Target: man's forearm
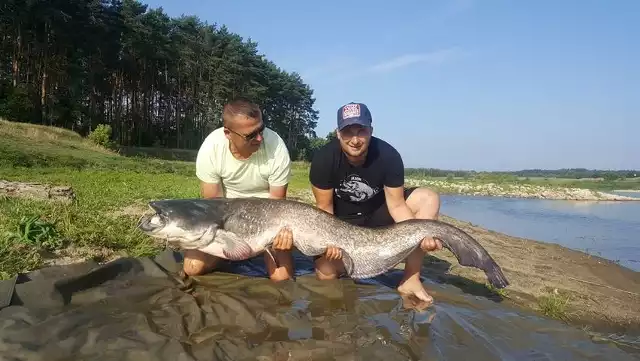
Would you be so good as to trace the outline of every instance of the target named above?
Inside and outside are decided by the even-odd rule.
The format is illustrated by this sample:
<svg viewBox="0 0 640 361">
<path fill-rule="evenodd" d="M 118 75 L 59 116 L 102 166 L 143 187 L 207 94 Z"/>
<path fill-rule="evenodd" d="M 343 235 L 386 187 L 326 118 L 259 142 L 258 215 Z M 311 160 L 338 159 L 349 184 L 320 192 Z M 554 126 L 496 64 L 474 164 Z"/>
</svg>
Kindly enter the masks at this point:
<svg viewBox="0 0 640 361">
<path fill-rule="evenodd" d="M 214 198 L 222 196 L 221 187 L 219 184 L 210 184 L 202 182 L 201 181 L 200 193 L 202 198 Z"/>
<path fill-rule="evenodd" d="M 332 204 L 320 204 L 316 203 L 316 207 L 328 213 L 333 214 L 333 208 Z"/>
<path fill-rule="evenodd" d="M 320 209 L 330 214 L 333 214 L 333 189 L 322 189 L 312 186 L 312 193 L 315 199 L 315 204 L 316 208 Z"/>
<path fill-rule="evenodd" d="M 219 193 L 204 193 L 200 195 L 202 196 L 201 197 L 205 199 L 211 199 L 223 196 Z"/>
<path fill-rule="evenodd" d="M 288 188 L 288 184 L 287 184 L 283 186 L 270 186 L 269 189 L 269 198 L 274 199 L 285 199 L 286 197 L 287 192 Z"/>
<path fill-rule="evenodd" d="M 279 194 L 270 193 L 268 198 L 273 199 L 285 199 L 286 197 L 287 196 L 283 196 Z"/>
<path fill-rule="evenodd" d="M 413 219 L 416 217 L 415 216 L 409 207 L 403 201 L 403 203 L 393 207 L 389 208 L 389 213 L 396 223 L 401 222 L 408 219 Z"/>
</svg>

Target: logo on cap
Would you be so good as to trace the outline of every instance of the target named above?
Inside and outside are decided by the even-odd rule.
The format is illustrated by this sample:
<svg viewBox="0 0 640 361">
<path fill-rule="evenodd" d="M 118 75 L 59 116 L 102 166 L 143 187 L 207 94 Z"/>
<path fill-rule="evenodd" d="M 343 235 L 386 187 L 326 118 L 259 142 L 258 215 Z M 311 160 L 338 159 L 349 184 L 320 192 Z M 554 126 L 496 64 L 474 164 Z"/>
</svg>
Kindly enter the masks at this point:
<svg viewBox="0 0 640 361">
<path fill-rule="evenodd" d="M 360 117 L 361 113 L 359 104 L 348 104 L 343 107 L 342 113 L 342 117 L 343 119 L 354 118 Z"/>
</svg>

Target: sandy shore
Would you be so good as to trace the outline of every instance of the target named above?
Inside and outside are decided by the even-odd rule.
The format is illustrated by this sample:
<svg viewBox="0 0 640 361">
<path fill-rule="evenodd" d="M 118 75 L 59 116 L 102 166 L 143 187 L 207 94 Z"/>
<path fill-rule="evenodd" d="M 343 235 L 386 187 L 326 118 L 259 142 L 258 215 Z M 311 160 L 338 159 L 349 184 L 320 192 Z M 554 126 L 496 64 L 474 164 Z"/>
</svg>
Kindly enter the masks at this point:
<svg viewBox="0 0 640 361">
<path fill-rule="evenodd" d="M 504 291 L 507 300 L 521 306 L 538 310 L 543 313 L 561 311 L 563 317 L 568 323 L 606 332 L 640 333 L 640 274 L 608 260 L 553 244 L 515 237 L 487 230 L 443 215 L 442 220 L 453 224 L 466 231 L 480 242 L 501 266 L 511 284 Z M 445 270 L 437 262 L 431 265 L 427 262 L 426 267 L 435 275 L 445 279 L 460 276 L 486 284 L 486 275 L 480 270 L 460 266 L 452 253 L 445 249 L 431 254 L 437 259 L 449 262 L 451 266 Z M 566 308 L 563 312 L 558 305 L 566 301 Z"/>
</svg>

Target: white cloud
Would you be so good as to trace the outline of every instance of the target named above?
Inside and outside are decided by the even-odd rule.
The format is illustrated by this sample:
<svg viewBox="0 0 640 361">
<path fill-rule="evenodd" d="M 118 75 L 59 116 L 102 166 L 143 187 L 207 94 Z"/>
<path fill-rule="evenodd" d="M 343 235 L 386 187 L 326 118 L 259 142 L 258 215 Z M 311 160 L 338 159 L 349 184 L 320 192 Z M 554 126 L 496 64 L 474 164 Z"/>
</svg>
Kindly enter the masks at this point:
<svg viewBox="0 0 640 361">
<path fill-rule="evenodd" d="M 308 81 L 337 82 L 355 78 L 372 74 L 381 74 L 399 70 L 414 65 L 421 64 L 440 65 L 452 61 L 463 53 L 456 47 L 452 47 L 431 52 L 407 54 L 401 55 L 372 64 L 359 64 L 351 58 L 342 58 L 334 57 L 330 58 L 321 66 L 309 69 L 303 72 L 303 77 Z"/>
<path fill-rule="evenodd" d="M 405 54 L 374 65 L 367 68 L 367 72 L 386 72 L 395 70 L 419 63 L 441 64 L 450 60 L 458 54 L 458 48 L 450 48 L 427 53 L 413 54 Z"/>
</svg>

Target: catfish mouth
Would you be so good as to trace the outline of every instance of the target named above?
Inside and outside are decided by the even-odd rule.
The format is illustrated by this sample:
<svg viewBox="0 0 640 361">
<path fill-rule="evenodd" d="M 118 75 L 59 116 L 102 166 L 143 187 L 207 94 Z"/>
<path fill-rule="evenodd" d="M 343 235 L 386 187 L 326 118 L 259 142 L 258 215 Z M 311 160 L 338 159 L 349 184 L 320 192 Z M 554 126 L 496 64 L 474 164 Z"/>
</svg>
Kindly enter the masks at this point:
<svg viewBox="0 0 640 361">
<path fill-rule="evenodd" d="M 143 215 L 140 219 L 137 226 L 139 229 L 146 233 L 152 233 L 156 232 L 160 230 L 166 226 L 168 217 L 162 211 L 158 206 L 151 202 L 150 207 L 156 213 L 148 215 Z"/>
</svg>

